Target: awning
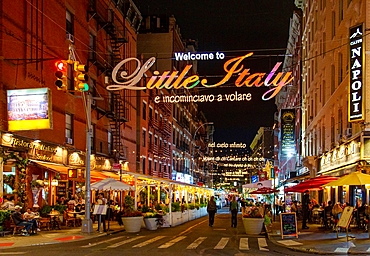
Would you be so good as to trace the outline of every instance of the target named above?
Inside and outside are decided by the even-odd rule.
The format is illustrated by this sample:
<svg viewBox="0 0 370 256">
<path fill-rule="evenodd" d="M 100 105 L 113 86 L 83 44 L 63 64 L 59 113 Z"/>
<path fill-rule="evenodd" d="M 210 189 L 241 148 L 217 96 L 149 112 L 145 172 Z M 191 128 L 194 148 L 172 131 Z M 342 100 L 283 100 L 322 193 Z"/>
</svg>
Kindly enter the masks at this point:
<svg viewBox="0 0 370 256">
<path fill-rule="evenodd" d="M 47 169 L 52 171 L 61 173 L 62 174 L 68 174 L 68 170 L 71 169 L 84 169 L 84 167 L 68 166 L 61 164 L 52 163 L 35 160 L 30 160 L 30 161 Z M 106 175 L 102 172 L 93 170 L 94 171 L 90 171 L 90 181 L 93 182 L 99 181 L 107 178 L 111 176 Z M 119 176 L 117 175 L 116 175 L 117 177 Z"/>
<path fill-rule="evenodd" d="M 324 185 L 330 182 L 338 179 L 338 177 L 330 176 L 317 176 L 319 177 L 312 178 L 302 182 L 294 186 L 284 189 L 285 194 L 286 193 L 291 192 L 295 192 L 302 193 L 306 191 L 307 190 L 321 190 L 323 185 Z"/>
</svg>

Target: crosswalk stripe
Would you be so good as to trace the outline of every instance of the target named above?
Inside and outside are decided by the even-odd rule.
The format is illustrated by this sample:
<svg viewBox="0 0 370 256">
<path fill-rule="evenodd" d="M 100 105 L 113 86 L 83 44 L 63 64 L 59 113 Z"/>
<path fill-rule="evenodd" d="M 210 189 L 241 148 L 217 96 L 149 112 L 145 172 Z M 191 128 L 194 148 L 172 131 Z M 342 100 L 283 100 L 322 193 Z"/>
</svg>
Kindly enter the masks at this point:
<svg viewBox="0 0 370 256">
<path fill-rule="evenodd" d="M 195 249 L 208 237 L 200 237 L 197 239 L 186 248 L 187 249 Z"/>
<path fill-rule="evenodd" d="M 259 251 L 260 250 L 265 251 L 269 251 L 269 249 L 263 247 L 267 247 L 268 246 L 265 238 L 258 238 Z"/>
<path fill-rule="evenodd" d="M 182 240 L 186 238 L 186 236 L 180 236 L 176 238 L 158 247 L 159 248 L 167 248 Z"/>
<path fill-rule="evenodd" d="M 223 249 L 227 244 L 229 240 L 229 238 L 224 238 L 226 237 L 222 238 L 221 239 L 218 243 L 214 248 L 215 249 Z"/>
<path fill-rule="evenodd" d="M 366 251 L 366 252 L 370 252 L 370 246 Z"/>
<path fill-rule="evenodd" d="M 241 238 L 239 244 L 239 249 L 242 250 L 249 250 L 248 238 Z"/>
<path fill-rule="evenodd" d="M 139 236 L 129 239 L 123 241 L 112 245 L 108 246 L 108 248 L 115 248 L 125 244 L 129 243 L 138 239 L 140 239 L 144 237 L 145 236 Z"/>
<path fill-rule="evenodd" d="M 133 247 L 133 248 L 146 246 L 147 245 L 156 241 L 164 238 L 166 236 L 160 236 L 153 238 L 141 243 L 137 244 L 131 247 Z"/>
<path fill-rule="evenodd" d="M 341 247 L 337 248 L 334 250 L 334 252 L 339 253 L 348 253 L 349 249 L 350 248 L 339 248 Z"/>
<path fill-rule="evenodd" d="M 104 243 L 108 243 L 108 242 L 120 239 L 122 239 L 122 237 L 116 237 L 114 238 L 110 238 L 112 239 L 105 240 L 98 242 L 82 246 L 80 247 L 85 248 L 94 246 Z"/>
</svg>

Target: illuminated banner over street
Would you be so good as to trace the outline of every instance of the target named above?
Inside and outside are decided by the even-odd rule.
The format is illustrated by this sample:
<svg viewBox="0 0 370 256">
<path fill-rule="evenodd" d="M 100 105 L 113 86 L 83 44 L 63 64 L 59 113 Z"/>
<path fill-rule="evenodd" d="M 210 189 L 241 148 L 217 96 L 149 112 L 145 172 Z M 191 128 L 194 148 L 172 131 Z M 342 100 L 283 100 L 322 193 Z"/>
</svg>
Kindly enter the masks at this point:
<svg viewBox="0 0 370 256">
<path fill-rule="evenodd" d="M 363 113 L 364 115 L 363 86 L 363 32 L 363 28 L 362 24 L 361 24 L 354 27 L 350 28 L 350 56 L 350 77 L 349 75 L 350 80 L 348 104 L 348 114 L 349 112 L 348 121 L 351 122 L 362 121 L 364 118 Z"/>
<path fill-rule="evenodd" d="M 107 86 L 106 89 L 112 91 L 126 89 L 134 90 L 155 89 L 192 89 L 199 85 L 208 88 L 216 88 L 228 82 L 232 76 L 237 76 L 235 83 L 235 87 L 263 87 L 261 86 L 270 87 L 262 96 L 262 100 L 269 100 L 276 96 L 282 88 L 290 83 L 293 79 L 292 72 L 276 72 L 282 63 L 278 61 L 269 73 L 251 73 L 249 68 L 245 68 L 242 61 L 254 54 L 250 53 L 246 55 L 230 59 L 224 63 L 224 70 L 226 73 L 222 79 L 216 84 L 209 84 L 206 78 L 201 79 L 198 75 L 187 76 L 193 65 L 186 65 L 182 71 L 166 71 L 161 74 L 157 71 L 152 72 L 154 75 L 150 78 L 145 87 L 140 87 L 136 86 L 144 75 L 154 64 L 156 60 L 154 56 L 149 59 L 141 67 L 141 62 L 136 58 L 128 58 L 117 64 L 112 73 L 112 79 L 116 84 Z M 208 98 L 207 101 L 212 101 L 217 99 L 217 101 L 228 100 L 234 95 L 234 100 L 250 100 L 250 95 L 235 95 L 238 93 L 230 95 L 212 95 L 212 100 Z M 136 62 L 136 69 L 132 74 L 128 74 L 127 71 L 120 71 L 121 67 L 131 61 Z M 157 103 L 162 102 L 160 98 L 154 99 Z M 196 99 L 199 103 L 199 97 L 204 97 L 204 95 L 199 95 Z M 117 78 L 124 79 L 124 82 L 117 81 Z M 169 103 L 172 99 L 167 99 Z M 195 101 L 193 98 L 188 100 Z"/>
<path fill-rule="evenodd" d="M 283 156 L 290 157 L 296 152 L 295 147 L 295 110 L 289 109 L 282 109 L 281 112 L 281 153 Z"/>
<path fill-rule="evenodd" d="M 8 119 L 8 130 L 11 131 L 30 130 L 47 129 L 51 129 L 52 125 L 51 96 L 49 88 L 39 88 L 35 89 L 8 90 L 7 93 Z"/>
</svg>

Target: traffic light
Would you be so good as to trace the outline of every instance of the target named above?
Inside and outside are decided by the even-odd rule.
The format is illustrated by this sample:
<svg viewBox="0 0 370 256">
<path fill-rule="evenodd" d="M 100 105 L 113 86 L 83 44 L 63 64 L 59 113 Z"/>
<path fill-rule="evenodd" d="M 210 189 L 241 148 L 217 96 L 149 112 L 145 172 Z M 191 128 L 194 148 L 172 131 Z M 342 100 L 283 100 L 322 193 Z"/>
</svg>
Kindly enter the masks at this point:
<svg viewBox="0 0 370 256">
<path fill-rule="evenodd" d="M 81 64 L 80 65 L 78 61 L 74 61 L 74 69 L 75 73 L 74 78 L 74 86 L 75 90 L 84 91 L 82 92 L 90 90 L 89 89 L 88 83 L 89 78 L 86 72 L 88 72 L 88 67 L 85 65 Z"/>
<path fill-rule="evenodd" d="M 62 90 L 66 91 L 68 89 L 67 84 L 67 62 L 68 61 L 62 60 L 55 62 L 56 70 L 55 75 L 57 79 L 55 82 L 55 86 L 56 85 L 58 90 Z"/>
</svg>

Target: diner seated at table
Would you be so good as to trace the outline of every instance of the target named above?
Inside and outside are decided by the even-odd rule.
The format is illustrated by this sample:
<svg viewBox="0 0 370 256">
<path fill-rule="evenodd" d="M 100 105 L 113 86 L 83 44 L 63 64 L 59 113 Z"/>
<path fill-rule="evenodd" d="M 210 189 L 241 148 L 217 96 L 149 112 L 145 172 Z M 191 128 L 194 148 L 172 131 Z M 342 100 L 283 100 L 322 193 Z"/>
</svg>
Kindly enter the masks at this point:
<svg viewBox="0 0 370 256">
<path fill-rule="evenodd" d="M 32 223 L 29 222 L 23 218 L 21 211 L 22 206 L 17 205 L 16 207 L 15 205 L 15 210 L 11 215 L 11 216 L 13 220 L 15 225 L 18 226 L 23 226 L 24 228 L 22 231 L 22 235 L 27 236 L 29 236 L 29 232 L 32 226 Z"/>
<path fill-rule="evenodd" d="M 31 211 L 31 208 L 27 208 L 27 211 L 23 214 L 23 218 L 27 221 L 31 223 L 32 223 L 32 233 L 36 233 L 36 230 L 39 231 L 41 230 L 38 228 L 38 224 L 36 219 L 39 215 L 36 213 Z"/>
<path fill-rule="evenodd" d="M 324 209 L 324 225 L 326 229 L 328 229 L 332 227 L 333 221 L 332 217 L 333 217 L 332 211 L 333 207 L 333 205 L 332 201 L 329 201 L 327 206 Z"/>
</svg>

